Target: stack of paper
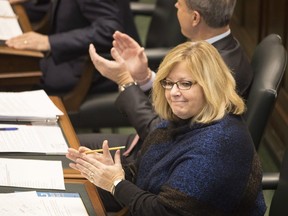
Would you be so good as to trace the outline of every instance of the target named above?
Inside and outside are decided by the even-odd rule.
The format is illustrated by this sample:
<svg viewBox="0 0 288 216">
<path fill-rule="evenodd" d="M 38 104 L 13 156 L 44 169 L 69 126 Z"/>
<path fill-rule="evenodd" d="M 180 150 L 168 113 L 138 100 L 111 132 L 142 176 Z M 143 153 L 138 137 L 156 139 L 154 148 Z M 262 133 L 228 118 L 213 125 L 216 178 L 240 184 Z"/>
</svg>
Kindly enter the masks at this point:
<svg viewBox="0 0 288 216">
<path fill-rule="evenodd" d="M 37 91 L 13 92 L 0 92 L 0 121 L 14 121 L 19 122 L 24 121 L 48 122 L 56 122 L 59 116 L 64 113 L 56 107 L 44 90 L 35 90 Z"/>
<path fill-rule="evenodd" d="M 0 0 L 0 40 L 6 40 L 19 35 L 23 34 L 23 33 L 18 22 L 18 18 L 17 17 L 14 13 L 9 1 L 5 0 Z"/>
<path fill-rule="evenodd" d="M 54 154 L 60 154 L 64 155 L 67 153 L 68 145 L 60 127 L 57 123 L 59 115 L 63 115 L 63 112 L 56 107 L 44 90 L 35 90 L 37 91 L 13 92 L 0 92 L 0 123 L 0 143 L 0 152 L 22 152 Z"/>
<path fill-rule="evenodd" d="M 68 145 L 63 135 L 61 128 L 57 125 L 24 125 L 0 124 L 0 153 L 3 152 L 40 153 L 50 154 L 57 155 L 65 155 L 68 150 Z"/>
<path fill-rule="evenodd" d="M 0 194 L 0 215 L 9 216 L 64 216 L 88 216 L 88 214 L 81 198 L 78 193 L 51 193 L 41 192 L 29 191 L 27 192 L 22 192 L 12 193 Z"/>
<path fill-rule="evenodd" d="M 35 216 L 58 216 L 89 216 L 80 196 L 78 193 L 55 192 L 33 191 L 21 192 L 16 190 L 16 193 L 0 193 L 0 215 L 11 216 Z M 31 188 L 46 189 L 59 190 L 65 190 L 63 171 L 61 161 L 28 160 L 18 159 L 10 159 L 0 158 L 0 171 L 1 169 L 0 182 L 0 186 Z"/>
<path fill-rule="evenodd" d="M 1 186 L 34 188 L 51 189 L 65 190 L 64 178 L 63 174 L 62 161 L 57 161 L 21 159 L 0 158 L 0 168 L 1 172 L 0 179 L 0 184 Z"/>
</svg>

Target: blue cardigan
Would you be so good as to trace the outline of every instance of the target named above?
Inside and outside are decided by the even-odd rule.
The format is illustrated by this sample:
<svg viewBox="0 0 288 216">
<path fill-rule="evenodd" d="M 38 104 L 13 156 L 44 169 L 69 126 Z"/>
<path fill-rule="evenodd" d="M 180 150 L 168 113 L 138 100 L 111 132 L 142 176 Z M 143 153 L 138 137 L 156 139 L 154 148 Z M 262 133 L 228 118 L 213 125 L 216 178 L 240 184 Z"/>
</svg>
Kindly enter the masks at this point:
<svg viewBox="0 0 288 216">
<path fill-rule="evenodd" d="M 188 124 L 173 126 L 167 122 L 162 122 L 157 129 L 152 132 L 143 143 L 141 160 L 138 168 L 136 184 L 138 188 L 127 181 L 121 182 L 117 188 L 115 195 L 118 200 L 124 201 L 123 204 L 128 205 L 132 215 L 237 215 L 264 215 L 266 208 L 261 187 L 262 172 L 260 163 L 251 138 L 245 124 L 239 116 L 228 115 L 221 120 L 212 124 L 196 124 L 189 126 Z"/>
</svg>

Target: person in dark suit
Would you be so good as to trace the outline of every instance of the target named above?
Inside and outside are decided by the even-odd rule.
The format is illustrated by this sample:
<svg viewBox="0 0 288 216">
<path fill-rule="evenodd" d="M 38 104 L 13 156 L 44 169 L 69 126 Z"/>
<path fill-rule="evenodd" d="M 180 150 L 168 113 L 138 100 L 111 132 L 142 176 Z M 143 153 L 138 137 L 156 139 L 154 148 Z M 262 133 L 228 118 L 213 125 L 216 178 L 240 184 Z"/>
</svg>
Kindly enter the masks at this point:
<svg viewBox="0 0 288 216">
<path fill-rule="evenodd" d="M 178 18 L 181 28 L 182 33 L 192 41 L 206 40 L 216 48 L 230 69 L 236 81 L 237 92 L 246 100 L 253 77 L 253 73 L 248 59 L 237 40 L 233 36 L 229 27 L 229 24 L 236 4 L 236 0 L 178 0 L 175 6 L 178 10 Z M 94 62 L 94 64 L 103 75 L 120 85 L 126 84 L 124 91 L 121 91 L 116 101 L 116 106 L 128 119 L 131 124 L 136 130 L 140 137 L 140 142 L 145 139 L 147 135 L 158 123 L 162 119 L 154 112 L 149 99 L 140 92 L 139 88 L 132 83 L 127 87 L 127 83 L 119 83 L 115 76 L 119 76 L 120 67 L 125 66 L 141 89 L 145 91 L 150 89 L 155 74 L 148 67 L 147 57 L 145 55 L 144 49 L 137 44 L 133 39 L 126 35 L 119 32 L 114 33 L 114 39 L 112 51 L 116 57 L 115 62 L 120 64 L 118 70 L 113 64 L 114 72 L 111 66 L 112 62 L 109 62 L 104 59 L 100 62 Z M 78 134 L 79 138 L 82 145 L 88 146 L 90 148 L 99 148 L 102 144 L 102 140 L 106 139 L 110 141 L 110 145 L 119 145 L 120 138 L 121 145 L 125 142 L 128 150 L 125 155 L 130 154 L 134 158 L 140 146 L 138 145 L 130 152 L 129 146 L 133 143 L 133 138 L 135 135 L 126 136 L 122 135 L 94 134 Z M 92 48 L 90 51 L 90 55 L 93 61 L 95 53 Z"/>
<path fill-rule="evenodd" d="M 69 92 L 76 84 L 80 78 L 85 68 L 86 62 L 89 60 L 88 51 L 89 44 L 92 43 L 96 46 L 100 53 L 109 53 L 112 46 L 113 34 L 116 30 L 124 31 L 122 17 L 118 5 L 115 0 L 53 0 L 51 5 L 50 22 L 50 30 L 48 36 L 34 32 L 29 32 L 14 38 L 7 40 L 6 43 L 9 47 L 20 49 L 35 50 L 45 52 L 46 54 L 45 58 L 40 61 L 40 68 L 43 73 L 40 85 L 35 88 L 42 88 L 49 94 L 53 94 L 60 95 Z M 117 91 L 117 86 L 113 82 L 103 77 L 99 73 L 95 73 L 94 83 L 90 92 L 99 91 Z M 40 2 L 45 0 L 37 0 Z"/>
<path fill-rule="evenodd" d="M 42 20 L 48 13 L 50 6 L 50 0 L 43 0 L 39 1 L 35 0 L 37 1 L 31 1 L 23 2 L 22 4 L 30 21 L 32 25 L 38 22 L 41 22 Z M 14 0 L 10 0 L 10 2 L 12 1 Z"/>
</svg>

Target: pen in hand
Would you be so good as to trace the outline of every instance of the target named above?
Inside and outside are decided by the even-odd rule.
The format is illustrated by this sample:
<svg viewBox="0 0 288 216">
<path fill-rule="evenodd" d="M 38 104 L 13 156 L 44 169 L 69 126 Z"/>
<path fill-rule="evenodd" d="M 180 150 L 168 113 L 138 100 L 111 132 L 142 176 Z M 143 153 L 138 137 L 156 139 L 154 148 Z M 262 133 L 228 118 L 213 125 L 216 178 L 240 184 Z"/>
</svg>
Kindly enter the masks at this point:
<svg viewBox="0 0 288 216">
<path fill-rule="evenodd" d="M 84 152 L 85 154 L 89 154 L 97 152 L 103 152 L 103 149 L 98 149 L 94 150 L 89 150 Z M 120 146 L 116 147 L 112 147 L 108 149 L 110 150 L 114 150 L 123 149 L 126 147 L 124 146 Z"/>
<path fill-rule="evenodd" d="M 15 127 L 8 127 L 6 128 L 0 128 L 0 131 L 14 131 L 19 129 Z"/>
</svg>

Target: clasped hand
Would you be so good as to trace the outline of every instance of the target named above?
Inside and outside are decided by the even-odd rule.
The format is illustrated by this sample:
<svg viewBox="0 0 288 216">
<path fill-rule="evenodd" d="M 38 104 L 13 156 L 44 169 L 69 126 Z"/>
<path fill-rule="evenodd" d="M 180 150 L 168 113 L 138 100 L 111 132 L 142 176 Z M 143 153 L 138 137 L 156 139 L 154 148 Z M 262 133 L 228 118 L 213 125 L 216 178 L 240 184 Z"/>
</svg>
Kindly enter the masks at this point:
<svg viewBox="0 0 288 216">
<path fill-rule="evenodd" d="M 120 150 L 117 150 L 114 157 L 114 162 L 109 150 L 108 142 L 104 140 L 103 145 L 103 154 L 97 152 L 90 154 L 85 154 L 85 151 L 91 150 L 85 147 L 80 147 L 78 151 L 72 148 L 69 148 L 66 157 L 74 162 L 69 164 L 70 167 L 76 170 L 80 171 L 81 174 L 87 179 L 98 187 L 99 187 L 112 193 L 113 185 L 115 180 L 125 179 L 125 174 L 121 164 L 120 154 Z"/>
</svg>

